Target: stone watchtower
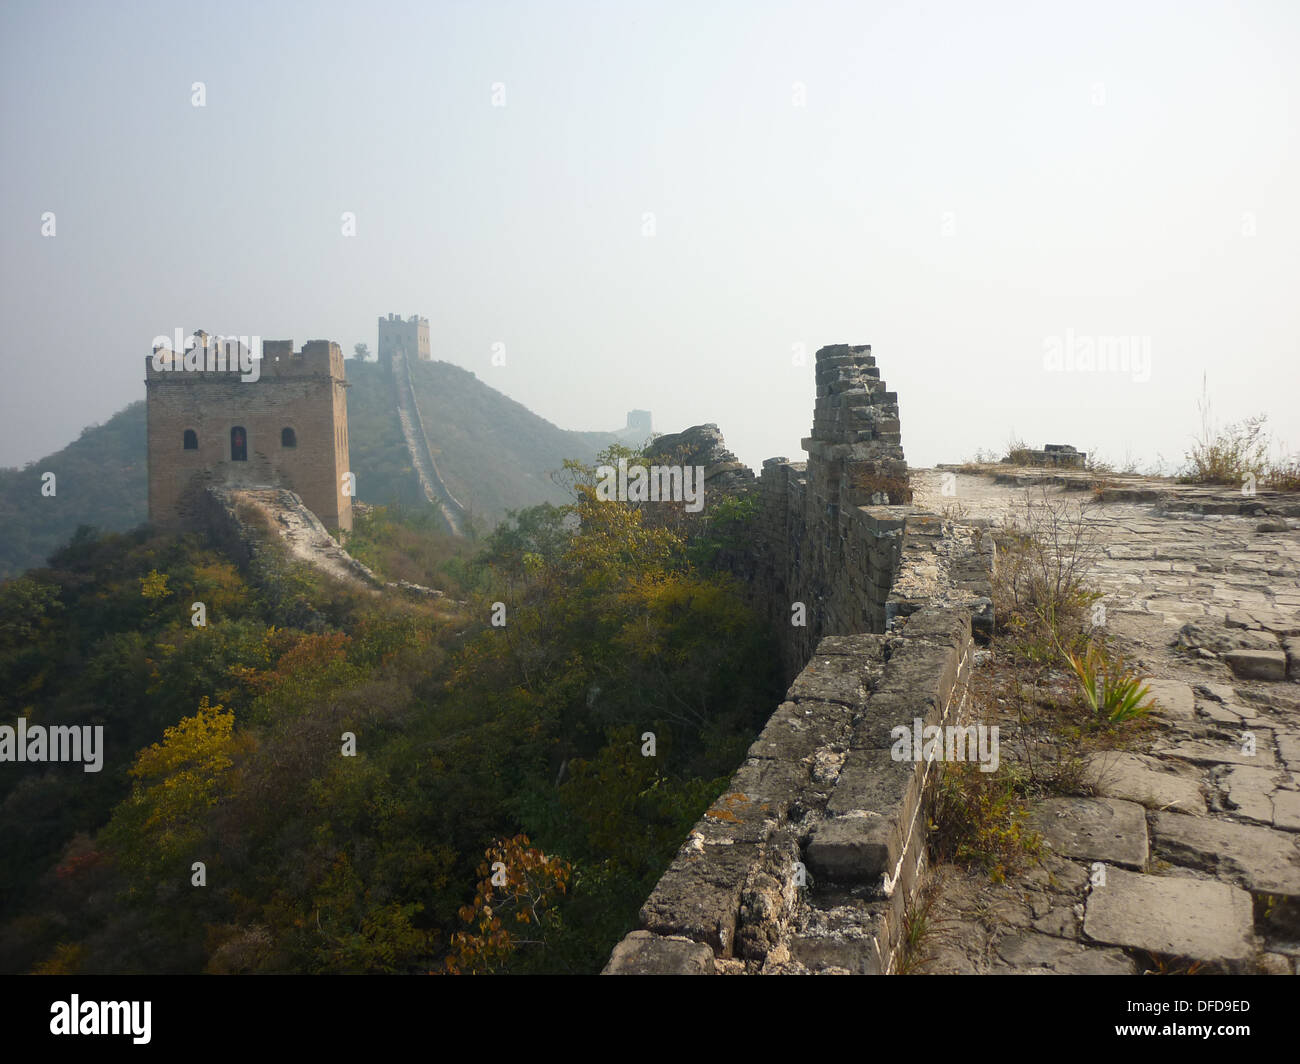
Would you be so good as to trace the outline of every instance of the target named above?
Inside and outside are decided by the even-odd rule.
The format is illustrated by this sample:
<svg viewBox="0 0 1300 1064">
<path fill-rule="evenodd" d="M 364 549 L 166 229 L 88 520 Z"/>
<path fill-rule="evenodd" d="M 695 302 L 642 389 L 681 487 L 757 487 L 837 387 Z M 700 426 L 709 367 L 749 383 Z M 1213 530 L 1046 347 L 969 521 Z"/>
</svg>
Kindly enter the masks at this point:
<svg viewBox="0 0 1300 1064">
<path fill-rule="evenodd" d="M 379 346 L 377 356 L 380 362 L 390 363 L 394 353 L 402 352 L 408 360 L 432 361 L 428 319 L 414 315 L 404 321 L 398 315 L 390 313 L 387 317 L 379 317 Z"/>
<path fill-rule="evenodd" d="M 344 360 L 339 345 L 330 341 L 311 341 L 295 354 L 292 340 L 263 342 L 261 359 L 250 358 L 247 347 L 198 334 L 181 355 L 162 347 L 146 358 L 149 520 L 160 525 L 184 525 L 194 514 L 194 494 L 208 484 L 236 487 L 278 486 L 294 491 L 328 529 L 352 529 L 351 495 L 344 495 L 343 477 L 350 469 Z"/>
</svg>

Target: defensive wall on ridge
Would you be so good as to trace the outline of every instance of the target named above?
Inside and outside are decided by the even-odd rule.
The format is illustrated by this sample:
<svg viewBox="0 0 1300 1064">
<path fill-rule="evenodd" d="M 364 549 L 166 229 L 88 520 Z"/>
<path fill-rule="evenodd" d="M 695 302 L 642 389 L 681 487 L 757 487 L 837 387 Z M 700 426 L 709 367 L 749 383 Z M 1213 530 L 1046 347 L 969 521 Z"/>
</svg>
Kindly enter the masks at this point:
<svg viewBox="0 0 1300 1064">
<path fill-rule="evenodd" d="M 888 973 L 896 966 L 906 906 L 915 893 L 925 859 L 926 804 L 939 764 L 892 758 L 892 728 L 955 724 L 963 719 L 974 638 L 991 629 L 992 539 L 979 530 L 912 507 L 896 394 L 887 390 L 868 346 L 835 345 L 816 355 L 816 404 L 806 463 L 769 458 L 755 484 L 759 502 L 754 550 L 741 562 L 749 591 L 778 634 L 789 690 L 722 795 L 702 817 L 640 911 L 639 927 L 617 945 L 605 973 L 775 974 L 826 971 Z"/>
</svg>

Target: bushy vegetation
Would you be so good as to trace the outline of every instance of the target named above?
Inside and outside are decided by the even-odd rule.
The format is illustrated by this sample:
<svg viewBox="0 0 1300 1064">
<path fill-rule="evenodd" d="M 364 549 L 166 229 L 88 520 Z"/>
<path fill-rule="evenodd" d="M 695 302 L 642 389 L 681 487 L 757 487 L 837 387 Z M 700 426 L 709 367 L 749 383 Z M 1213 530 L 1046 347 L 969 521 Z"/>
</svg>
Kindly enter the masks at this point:
<svg viewBox="0 0 1300 1064">
<path fill-rule="evenodd" d="M 994 882 L 1002 882 L 1010 874 L 1021 870 L 1026 862 L 1041 853 L 1041 836 L 1029 829 L 1025 782 L 1015 771 L 985 773 L 974 763 L 955 762 L 944 765 L 938 784 L 930 827 L 929 845 L 936 860 L 978 867 L 987 873 Z"/>
<path fill-rule="evenodd" d="M 1052 496 L 1045 490 L 1037 494 L 1026 493 L 1019 508 L 1009 516 L 995 536 L 997 554 L 993 582 L 994 609 L 1000 631 L 1017 653 L 1033 662 L 1058 660 L 1062 648 L 1076 649 L 1092 629 L 1090 609 L 1100 597 L 1086 582 L 1087 571 L 1099 553 L 1088 517 L 1090 503 L 1072 504 Z"/>
<path fill-rule="evenodd" d="M 146 414 L 144 401 L 130 404 L 104 424 L 85 428 L 78 439 L 54 454 L 31 463 L 21 469 L 0 469 L 0 526 L 5 530 L 0 539 L 0 577 L 13 575 L 45 563 L 51 553 L 68 542 L 80 525 L 92 525 L 109 532 L 123 532 L 140 524 L 147 517 Z M 42 473 L 55 473 L 55 495 L 42 494 Z"/>
<path fill-rule="evenodd" d="M 637 507 L 594 501 L 588 466 L 569 465 L 574 501 L 516 513 L 468 555 L 401 508 L 376 509 L 360 524 L 353 544 L 383 569 L 410 558 L 410 578 L 449 592 L 433 602 L 344 590 L 270 552 L 243 574 L 199 539 L 82 533 L 45 568 L 0 585 L 0 720 L 104 725 L 107 756 L 100 774 L 67 764 L 7 766 L 0 780 L 0 852 L 4 852 L 0 971 L 592 972 L 599 970 L 693 823 L 718 793 L 780 694 L 767 635 L 728 579 L 708 566 L 714 546 L 647 520 Z M 190 624 L 194 601 L 206 604 L 207 626 Z M 203 862 L 207 885 L 194 886 L 194 862 Z"/>
<path fill-rule="evenodd" d="M 1201 421 L 1200 432 L 1185 455 L 1185 464 L 1178 478 L 1182 482 L 1207 484 L 1261 487 L 1279 491 L 1300 491 L 1300 455 L 1280 453 L 1266 430 L 1267 416 L 1261 413 L 1220 428 L 1212 413 L 1207 382 L 1203 380 L 1203 392 L 1198 404 Z"/>
</svg>

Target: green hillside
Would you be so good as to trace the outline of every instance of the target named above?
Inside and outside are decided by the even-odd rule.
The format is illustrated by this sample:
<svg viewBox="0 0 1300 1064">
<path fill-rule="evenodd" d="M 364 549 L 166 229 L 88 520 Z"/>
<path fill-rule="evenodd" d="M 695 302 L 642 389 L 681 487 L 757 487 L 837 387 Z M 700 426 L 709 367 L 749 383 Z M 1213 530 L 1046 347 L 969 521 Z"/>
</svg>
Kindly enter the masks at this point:
<svg viewBox="0 0 1300 1064">
<path fill-rule="evenodd" d="M 508 511 L 546 502 L 564 502 L 562 492 L 548 477 L 567 457 L 589 462 L 614 434 L 574 432 L 559 429 L 458 367 L 439 361 L 412 366 L 418 402 L 442 473 L 480 528 L 494 527 Z M 145 521 L 147 515 L 146 412 L 144 400 L 133 403 L 101 425 L 89 427 L 70 445 L 21 469 L 0 469 L 0 518 L 6 531 L 0 539 L 0 578 L 41 565 L 84 524 L 106 531 L 126 531 Z M 419 507 L 424 503 L 401 433 L 385 368 L 379 364 L 348 361 L 349 437 L 359 499 L 367 503 Z M 41 496 L 42 473 L 55 472 L 55 496 Z"/>
<path fill-rule="evenodd" d="M 411 368 L 416 399 L 440 471 L 452 492 L 469 511 L 475 524 L 493 528 L 509 511 L 546 502 L 561 503 L 568 499 L 550 476 L 568 458 L 589 462 L 616 438 L 615 433 L 563 431 L 482 381 L 474 373 L 445 362 L 413 362 Z M 358 495 L 363 501 L 379 503 L 422 501 L 402 438 L 385 369 L 381 364 L 349 362 L 349 426 L 353 466 L 358 475 Z"/>
<path fill-rule="evenodd" d="M 85 428 L 78 439 L 68 446 L 21 469 L 0 469 L 0 521 L 5 531 L 0 538 L 0 578 L 43 564 L 50 554 L 68 541 L 79 525 L 86 524 L 113 531 L 123 531 L 142 523 L 147 517 L 146 408 L 143 399 L 127 406 L 104 424 Z M 42 476 L 46 471 L 55 473 L 55 495 L 42 496 Z"/>
</svg>

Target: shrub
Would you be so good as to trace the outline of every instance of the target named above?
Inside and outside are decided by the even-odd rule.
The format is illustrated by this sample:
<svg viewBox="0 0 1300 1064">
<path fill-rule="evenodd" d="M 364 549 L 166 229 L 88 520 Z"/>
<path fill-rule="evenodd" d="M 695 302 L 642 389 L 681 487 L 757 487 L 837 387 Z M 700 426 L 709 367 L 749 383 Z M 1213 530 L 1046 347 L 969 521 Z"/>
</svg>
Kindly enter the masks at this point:
<svg viewBox="0 0 1300 1064">
<path fill-rule="evenodd" d="M 1271 462 L 1263 473 L 1262 482 L 1267 488 L 1277 491 L 1300 491 L 1300 455 L 1294 455 Z"/>
<path fill-rule="evenodd" d="M 1087 608 L 1101 596 L 1086 585 L 1085 577 L 1098 552 L 1094 531 L 1088 519 L 1089 504 L 1072 504 L 1051 499 L 1045 490 L 1038 499 L 1026 494 L 1023 509 L 1011 514 L 996 538 L 998 551 L 993 583 L 994 610 L 1000 629 L 1020 636 L 1020 652 L 1034 661 L 1056 657 L 1056 644 L 1075 645 L 1083 633 Z"/>
<path fill-rule="evenodd" d="M 939 779 L 930 828 L 932 850 L 936 859 L 983 868 L 995 882 L 1002 882 L 1008 873 L 1018 870 L 1026 858 L 1039 855 L 1042 838 L 1026 826 L 1028 811 L 1015 774 L 1005 770 L 993 773 L 982 772 L 979 765 L 969 762 L 946 763 Z"/>
<path fill-rule="evenodd" d="M 1201 432 L 1185 455 L 1186 464 L 1178 479 L 1183 482 L 1220 484 L 1239 483 L 1250 477 L 1260 477 L 1265 471 L 1268 442 L 1264 429 L 1266 415 L 1256 415 L 1231 424 L 1220 430 L 1213 420 L 1206 381 L 1203 376 L 1203 393 L 1197 405 L 1201 415 Z"/>
</svg>

